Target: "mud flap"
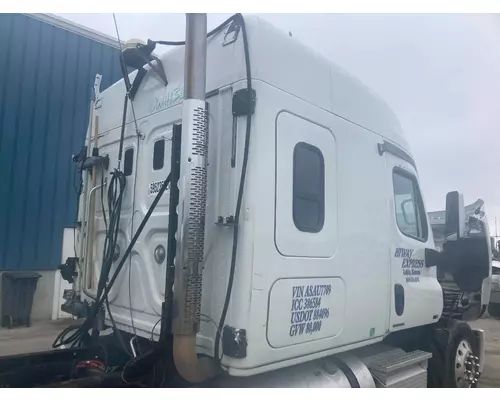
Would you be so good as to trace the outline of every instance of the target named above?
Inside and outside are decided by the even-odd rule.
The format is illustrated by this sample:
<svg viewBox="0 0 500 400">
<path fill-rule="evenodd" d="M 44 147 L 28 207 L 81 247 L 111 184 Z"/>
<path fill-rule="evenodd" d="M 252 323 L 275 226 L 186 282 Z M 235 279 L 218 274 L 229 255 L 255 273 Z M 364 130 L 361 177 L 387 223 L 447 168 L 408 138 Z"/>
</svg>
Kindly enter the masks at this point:
<svg viewBox="0 0 500 400">
<path fill-rule="evenodd" d="M 480 329 L 473 329 L 472 331 L 475 337 L 476 337 L 477 343 L 479 362 L 479 371 L 482 375 L 483 372 L 485 360 L 485 334 L 484 330 Z"/>
</svg>

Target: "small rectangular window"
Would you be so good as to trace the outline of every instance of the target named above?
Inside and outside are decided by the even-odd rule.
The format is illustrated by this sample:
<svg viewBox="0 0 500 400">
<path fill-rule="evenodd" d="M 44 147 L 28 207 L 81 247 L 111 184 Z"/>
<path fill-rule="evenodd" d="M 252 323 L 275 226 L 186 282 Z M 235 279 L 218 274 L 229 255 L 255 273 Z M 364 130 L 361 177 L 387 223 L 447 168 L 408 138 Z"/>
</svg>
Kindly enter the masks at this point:
<svg viewBox="0 0 500 400">
<path fill-rule="evenodd" d="M 129 177 L 132 173 L 133 167 L 133 161 L 134 149 L 130 148 L 125 151 L 124 160 L 124 175 Z"/>
<path fill-rule="evenodd" d="M 162 139 L 157 141 L 154 144 L 153 165 L 153 169 L 156 170 L 162 169 L 164 165 L 165 144 L 165 140 Z"/>
<path fill-rule="evenodd" d="M 396 218 L 397 226 L 404 235 L 423 241 L 427 241 L 428 233 L 427 221 L 421 195 L 419 189 L 418 182 L 414 176 L 400 169 L 393 170 L 393 178 Z"/>
<path fill-rule="evenodd" d="M 296 226 L 300 231 L 316 233 L 322 230 L 324 223 L 324 200 L 325 193 L 324 184 L 325 180 L 324 173 L 324 159 L 322 153 L 317 147 L 304 143 L 299 143 L 295 146 L 293 158 L 293 219 Z"/>
</svg>

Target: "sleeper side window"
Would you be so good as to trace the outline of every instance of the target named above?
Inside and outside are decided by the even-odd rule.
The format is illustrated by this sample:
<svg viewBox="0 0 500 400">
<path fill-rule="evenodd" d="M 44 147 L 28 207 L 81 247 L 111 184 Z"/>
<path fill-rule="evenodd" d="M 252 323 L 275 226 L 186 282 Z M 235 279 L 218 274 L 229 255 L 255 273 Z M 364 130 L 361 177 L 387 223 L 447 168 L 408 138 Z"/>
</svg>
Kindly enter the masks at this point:
<svg viewBox="0 0 500 400">
<path fill-rule="evenodd" d="M 129 177 L 132 173 L 133 167 L 133 161 L 134 149 L 130 148 L 125 151 L 124 158 L 124 175 Z"/>
<path fill-rule="evenodd" d="M 164 165 L 165 151 L 165 140 L 161 139 L 162 140 L 159 140 L 154 143 L 153 158 L 153 168 L 154 170 L 158 170 L 162 169 Z"/>
<path fill-rule="evenodd" d="M 294 147 L 293 164 L 293 219 L 296 227 L 301 231 L 306 232 L 317 233 L 323 228 L 325 211 L 325 166 L 323 156 L 319 148 L 306 143 L 300 142 Z"/>
<path fill-rule="evenodd" d="M 421 241 L 426 241 L 428 237 L 428 230 L 424 207 L 417 180 L 414 176 L 409 173 L 399 169 L 394 169 L 393 174 L 393 179 L 396 219 L 398 227 L 403 234 Z"/>
</svg>

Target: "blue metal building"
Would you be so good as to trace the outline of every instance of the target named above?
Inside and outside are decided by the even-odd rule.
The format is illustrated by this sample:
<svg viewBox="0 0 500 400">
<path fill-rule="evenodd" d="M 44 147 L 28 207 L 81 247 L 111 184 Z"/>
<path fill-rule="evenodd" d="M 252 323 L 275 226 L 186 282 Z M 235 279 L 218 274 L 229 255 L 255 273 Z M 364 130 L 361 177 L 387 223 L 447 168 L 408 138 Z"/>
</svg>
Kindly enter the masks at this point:
<svg viewBox="0 0 500 400">
<path fill-rule="evenodd" d="M 118 44 L 114 39 L 53 16 L 42 14 L 0 14 L 0 127 L 0 270 L 55 270 L 61 262 L 63 228 L 75 225 L 77 179 L 71 156 L 83 147 L 87 128 L 90 96 L 96 73 L 102 74 L 101 91 L 121 78 Z"/>
</svg>

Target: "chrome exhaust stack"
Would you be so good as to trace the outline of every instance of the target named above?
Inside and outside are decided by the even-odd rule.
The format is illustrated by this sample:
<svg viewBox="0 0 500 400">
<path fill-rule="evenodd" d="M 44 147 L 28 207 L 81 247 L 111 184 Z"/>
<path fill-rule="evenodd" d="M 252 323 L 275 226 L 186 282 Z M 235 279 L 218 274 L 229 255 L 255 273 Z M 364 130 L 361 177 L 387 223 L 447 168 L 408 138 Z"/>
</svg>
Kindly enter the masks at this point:
<svg viewBox="0 0 500 400">
<path fill-rule="evenodd" d="M 202 287 L 207 180 L 208 128 L 207 108 L 205 100 L 206 84 L 207 19 L 206 14 L 186 14 L 185 77 L 184 99 L 183 106 L 180 174 L 178 183 L 179 193 L 177 241 L 177 251 L 175 261 L 175 269 L 172 330 L 173 336 L 173 358 L 177 371 L 184 380 L 191 382 L 200 382 L 215 376 L 215 369 L 211 364 L 202 362 L 198 357 L 196 351 L 196 336 L 200 328 L 200 318 Z"/>
</svg>

